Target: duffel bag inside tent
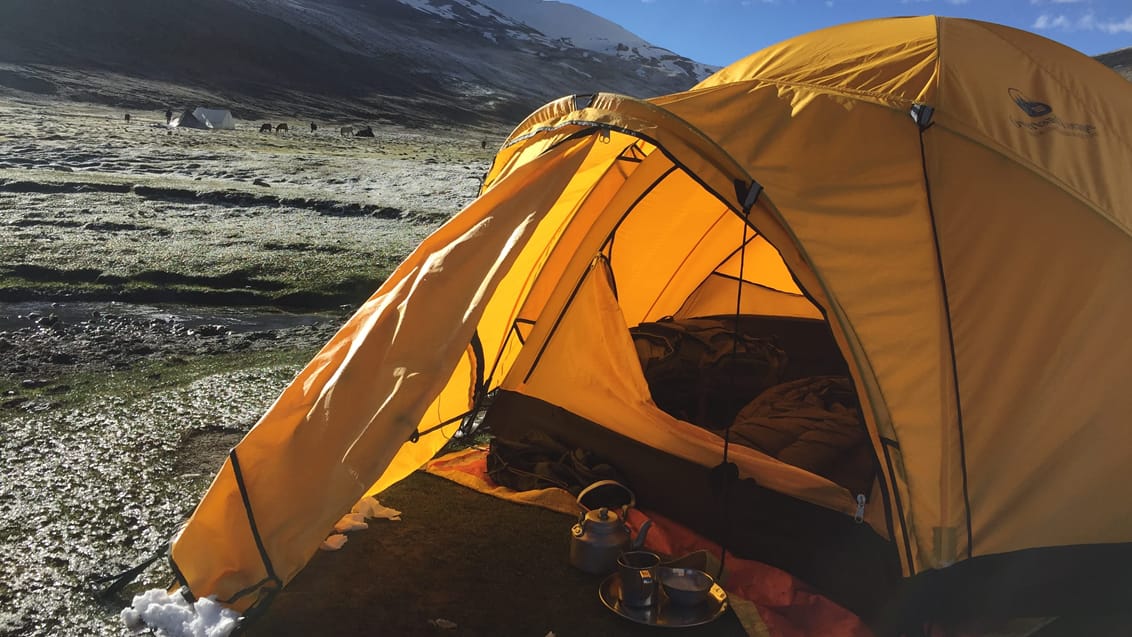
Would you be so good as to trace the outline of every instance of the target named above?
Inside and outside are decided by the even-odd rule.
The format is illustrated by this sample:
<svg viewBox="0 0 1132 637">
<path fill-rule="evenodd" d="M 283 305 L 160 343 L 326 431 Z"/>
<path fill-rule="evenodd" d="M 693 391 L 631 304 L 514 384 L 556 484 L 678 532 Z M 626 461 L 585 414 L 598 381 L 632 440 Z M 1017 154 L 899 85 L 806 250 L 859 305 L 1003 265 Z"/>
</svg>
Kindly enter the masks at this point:
<svg viewBox="0 0 1132 637">
<path fill-rule="evenodd" d="M 1132 428 L 1132 340 L 1124 333 L 1132 310 L 1132 85 L 1108 68 L 1073 50 L 1027 32 L 972 20 L 914 17 L 860 22 L 797 37 L 735 62 L 686 92 L 645 100 L 610 94 L 578 95 L 554 101 L 529 116 L 502 145 L 477 200 L 427 238 L 311 361 L 228 457 L 194 513 L 172 542 L 171 557 L 182 586 L 243 611 L 263 602 L 304 568 L 337 520 L 362 496 L 379 493 L 434 457 L 470 413 L 508 408 L 512 424 L 539 410 L 557 413 L 635 448 L 641 463 L 675 461 L 707 471 L 724 463 L 725 433 L 698 426 L 659 409 L 651 395 L 630 329 L 645 323 L 710 316 L 753 317 L 770 332 L 801 324 L 826 335 L 856 394 L 874 475 L 865 493 L 757 448 L 731 444 L 726 457 L 742 479 L 837 529 L 855 527 L 875 560 L 896 571 L 891 603 L 927 595 L 933 603 L 1045 615 L 1071 604 L 1123 605 L 1132 586 Z M 753 544 L 766 528 L 739 526 L 730 533 Z M 606 441 L 603 452 L 617 463 L 617 448 Z M 819 563 L 805 566 L 820 581 Z"/>
</svg>

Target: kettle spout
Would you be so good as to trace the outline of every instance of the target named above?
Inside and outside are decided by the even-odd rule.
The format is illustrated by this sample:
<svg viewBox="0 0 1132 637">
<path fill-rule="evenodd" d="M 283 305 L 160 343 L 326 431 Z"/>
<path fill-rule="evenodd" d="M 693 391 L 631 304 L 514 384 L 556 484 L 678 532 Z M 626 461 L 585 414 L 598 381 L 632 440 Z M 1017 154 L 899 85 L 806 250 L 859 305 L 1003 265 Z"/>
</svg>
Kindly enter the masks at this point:
<svg viewBox="0 0 1132 637">
<path fill-rule="evenodd" d="M 652 520 L 646 520 L 641 526 L 635 540 L 631 544 L 632 551 L 642 548 L 649 530 L 652 524 Z"/>
</svg>

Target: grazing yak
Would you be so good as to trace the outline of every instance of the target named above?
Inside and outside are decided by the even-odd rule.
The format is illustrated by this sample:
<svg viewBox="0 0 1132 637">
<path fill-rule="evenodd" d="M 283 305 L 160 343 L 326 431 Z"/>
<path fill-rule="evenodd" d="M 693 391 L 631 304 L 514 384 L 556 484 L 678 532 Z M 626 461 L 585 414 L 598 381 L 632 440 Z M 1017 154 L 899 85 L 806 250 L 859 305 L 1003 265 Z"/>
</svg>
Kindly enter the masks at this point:
<svg viewBox="0 0 1132 637">
<path fill-rule="evenodd" d="M 288 125 L 285 123 L 281 123 L 276 126 L 275 131 L 277 133 L 284 132 L 288 131 Z"/>
<path fill-rule="evenodd" d="M 269 123 L 265 123 L 260 126 L 259 132 L 264 133 L 269 133 L 273 131 L 273 126 Z"/>
<path fill-rule="evenodd" d="M 352 136 L 355 131 L 355 127 L 351 126 L 342 126 L 339 130 L 341 136 Z"/>
</svg>

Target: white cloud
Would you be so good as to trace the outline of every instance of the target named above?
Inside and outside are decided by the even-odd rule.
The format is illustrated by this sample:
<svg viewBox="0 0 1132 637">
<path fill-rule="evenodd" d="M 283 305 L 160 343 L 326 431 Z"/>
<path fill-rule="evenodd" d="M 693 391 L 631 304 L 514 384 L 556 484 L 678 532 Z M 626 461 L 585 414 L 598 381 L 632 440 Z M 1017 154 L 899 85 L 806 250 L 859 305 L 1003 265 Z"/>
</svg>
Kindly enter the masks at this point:
<svg viewBox="0 0 1132 637">
<path fill-rule="evenodd" d="M 1068 18 L 1062 15 L 1056 16 L 1052 16 L 1045 14 L 1041 14 L 1035 21 L 1031 28 L 1038 30 L 1066 30 L 1071 28 L 1071 24 Z"/>
<path fill-rule="evenodd" d="M 1090 11 L 1075 19 L 1070 18 L 1062 14 L 1055 15 L 1043 14 L 1036 19 L 1031 28 L 1038 30 L 1091 31 L 1097 31 L 1112 35 L 1126 33 L 1132 33 L 1132 14 L 1122 20 L 1110 20 L 1097 18 L 1095 14 Z"/>
<path fill-rule="evenodd" d="M 1132 33 L 1132 14 L 1121 21 L 1114 21 L 1110 20 L 1104 21 L 1097 21 L 1094 23 L 1096 29 L 1109 34 Z"/>
</svg>

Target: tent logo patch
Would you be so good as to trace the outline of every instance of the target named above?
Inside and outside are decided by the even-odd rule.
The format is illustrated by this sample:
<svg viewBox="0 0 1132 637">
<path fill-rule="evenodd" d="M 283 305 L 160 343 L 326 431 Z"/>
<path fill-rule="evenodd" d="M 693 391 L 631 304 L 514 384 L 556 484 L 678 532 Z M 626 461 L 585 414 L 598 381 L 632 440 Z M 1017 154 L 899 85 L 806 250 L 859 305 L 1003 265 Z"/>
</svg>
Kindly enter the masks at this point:
<svg viewBox="0 0 1132 637">
<path fill-rule="evenodd" d="M 1052 107 L 1045 103 L 1029 100 L 1020 90 L 1011 87 L 1008 92 L 1016 105 L 1032 118 L 1047 115 L 1052 113 Z"/>
<path fill-rule="evenodd" d="M 1018 88 L 1008 88 L 1008 94 L 1014 103 L 1029 119 L 1012 117 L 1011 121 L 1015 126 L 1035 135 L 1043 135 L 1050 132 L 1056 132 L 1061 134 L 1082 137 L 1093 137 L 1097 135 L 1096 127 L 1092 124 L 1067 122 L 1054 114 L 1052 106 L 1046 103 L 1029 99 Z"/>
</svg>

